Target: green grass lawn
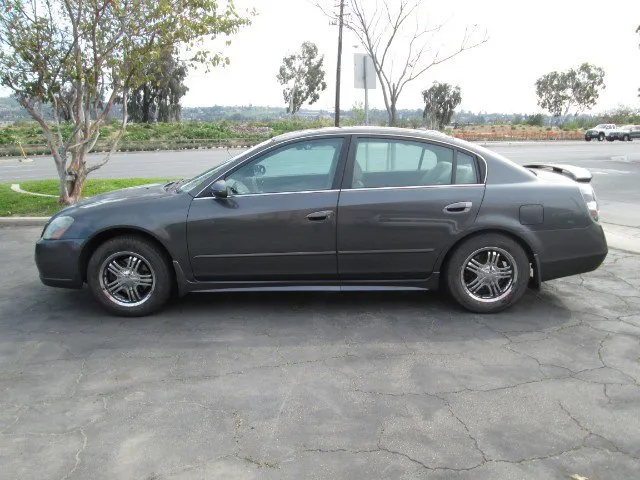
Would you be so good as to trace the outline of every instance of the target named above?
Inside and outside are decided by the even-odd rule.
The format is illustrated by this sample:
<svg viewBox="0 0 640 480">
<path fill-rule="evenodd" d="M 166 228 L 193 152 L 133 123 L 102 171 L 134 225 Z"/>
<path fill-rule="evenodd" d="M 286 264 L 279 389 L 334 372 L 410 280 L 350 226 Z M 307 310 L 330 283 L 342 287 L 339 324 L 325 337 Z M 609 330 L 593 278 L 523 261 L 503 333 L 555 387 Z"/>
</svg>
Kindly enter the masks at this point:
<svg viewBox="0 0 640 480">
<path fill-rule="evenodd" d="M 50 216 L 64 207 L 57 203 L 57 198 L 40 197 L 17 193 L 10 189 L 12 183 L 1 183 L 0 188 L 0 216 Z M 135 178 L 131 179 L 88 179 L 83 190 L 83 198 L 123 188 L 153 183 L 166 182 L 168 179 L 152 178 Z M 20 186 L 23 190 L 38 193 L 58 195 L 59 191 L 59 184 L 57 180 L 21 181 Z"/>
</svg>

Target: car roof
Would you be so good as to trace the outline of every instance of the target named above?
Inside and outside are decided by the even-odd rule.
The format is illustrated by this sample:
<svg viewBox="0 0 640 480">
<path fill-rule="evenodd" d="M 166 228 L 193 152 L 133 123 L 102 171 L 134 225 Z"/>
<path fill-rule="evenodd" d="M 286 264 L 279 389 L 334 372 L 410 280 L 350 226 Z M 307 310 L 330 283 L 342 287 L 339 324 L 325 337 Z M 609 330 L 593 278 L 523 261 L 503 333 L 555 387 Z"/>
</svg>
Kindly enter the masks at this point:
<svg viewBox="0 0 640 480">
<path fill-rule="evenodd" d="M 273 142 L 279 142 L 314 136 L 331 135 L 362 135 L 385 136 L 393 136 L 404 137 L 408 139 L 412 138 L 425 141 L 430 141 L 449 144 L 453 147 L 459 147 L 477 153 L 481 153 L 482 148 L 477 145 L 451 136 L 436 130 L 426 130 L 392 127 L 370 126 L 357 126 L 353 127 L 327 127 L 289 132 L 273 137 Z"/>
<path fill-rule="evenodd" d="M 348 127 L 327 127 L 312 129 L 301 130 L 282 134 L 273 138 L 278 140 L 285 139 L 290 139 L 299 138 L 312 135 L 337 134 L 363 134 L 386 135 L 411 136 L 418 136 L 425 138 L 436 140 L 444 138 L 454 138 L 441 132 L 432 130 L 423 130 L 393 127 L 371 126 L 350 126 Z"/>
</svg>

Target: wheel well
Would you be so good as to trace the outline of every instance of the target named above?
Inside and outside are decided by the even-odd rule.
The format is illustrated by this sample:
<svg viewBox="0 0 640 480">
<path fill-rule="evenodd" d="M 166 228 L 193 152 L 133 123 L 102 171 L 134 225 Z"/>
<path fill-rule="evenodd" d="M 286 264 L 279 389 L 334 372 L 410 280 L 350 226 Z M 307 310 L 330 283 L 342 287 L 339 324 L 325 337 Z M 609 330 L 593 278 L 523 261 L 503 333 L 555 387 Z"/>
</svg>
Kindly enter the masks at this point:
<svg viewBox="0 0 640 480">
<path fill-rule="evenodd" d="M 539 275 L 539 272 L 536 272 L 537 267 L 533 251 L 530 245 L 520 237 L 508 231 L 497 229 L 486 229 L 484 230 L 476 231 L 460 239 L 453 245 L 448 250 L 440 266 L 440 281 L 442 286 L 445 279 L 447 265 L 456 248 L 463 242 L 471 238 L 481 235 L 490 233 L 499 234 L 510 238 L 518 243 L 524 250 L 530 263 L 535 275 Z"/>
<path fill-rule="evenodd" d="M 133 228 L 116 228 L 104 231 L 92 237 L 83 248 L 80 257 L 80 272 L 85 283 L 87 279 L 87 269 L 90 257 L 100 245 L 113 238 L 126 235 L 132 235 L 142 238 L 156 246 L 167 261 L 171 267 L 170 270 L 175 277 L 172 264 L 172 258 L 165 246 L 152 235 L 146 232 Z"/>
</svg>

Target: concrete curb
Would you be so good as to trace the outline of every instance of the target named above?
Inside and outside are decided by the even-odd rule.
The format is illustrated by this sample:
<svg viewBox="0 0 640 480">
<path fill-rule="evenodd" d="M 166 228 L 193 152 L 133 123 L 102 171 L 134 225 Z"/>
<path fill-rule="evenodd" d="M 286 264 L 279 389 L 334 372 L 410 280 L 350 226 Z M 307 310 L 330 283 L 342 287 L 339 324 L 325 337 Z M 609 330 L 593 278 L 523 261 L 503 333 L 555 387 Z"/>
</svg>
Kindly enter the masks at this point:
<svg viewBox="0 0 640 480">
<path fill-rule="evenodd" d="M 50 217 L 0 217 L 0 226 L 44 226 L 48 221 Z"/>
<path fill-rule="evenodd" d="M 634 253 L 640 254 L 640 228 L 603 223 L 603 226 L 609 247 Z M 0 226 L 44 226 L 50 217 L 0 217 Z"/>
<path fill-rule="evenodd" d="M 638 254 L 640 254 L 640 228 L 619 225 L 613 224 L 603 223 L 603 226 L 609 247 L 626 251 Z"/>
</svg>

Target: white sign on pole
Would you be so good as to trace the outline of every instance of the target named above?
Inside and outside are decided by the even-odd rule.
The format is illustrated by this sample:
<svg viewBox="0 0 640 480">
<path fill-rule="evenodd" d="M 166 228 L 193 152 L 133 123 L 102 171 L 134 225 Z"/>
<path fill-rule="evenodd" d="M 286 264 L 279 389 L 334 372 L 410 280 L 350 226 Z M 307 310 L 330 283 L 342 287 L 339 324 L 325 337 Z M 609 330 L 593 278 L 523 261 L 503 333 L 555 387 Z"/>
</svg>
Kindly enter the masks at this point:
<svg viewBox="0 0 640 480">
<path fill-rule="evenodd" d="M 366 54 L 358 53 L 354 53 L 354 88 L 359 89 L 376 89 L 376 75 L 372 58 Z"/>
</svg>

